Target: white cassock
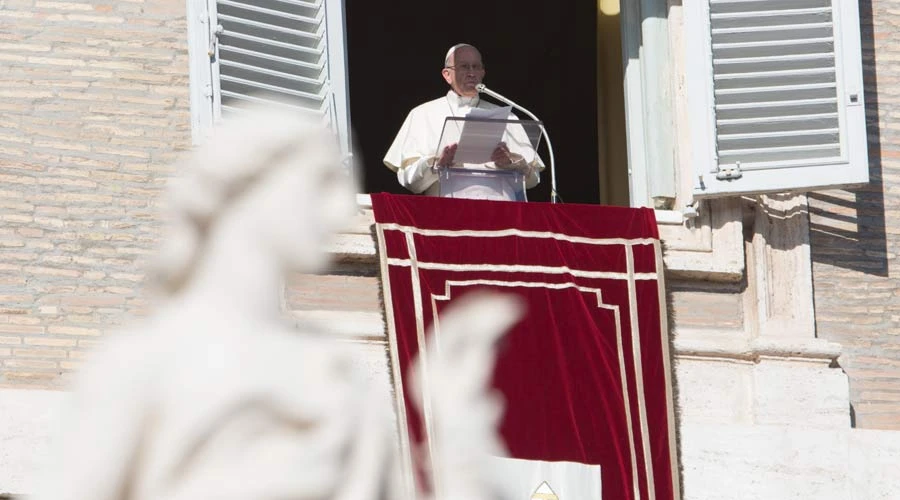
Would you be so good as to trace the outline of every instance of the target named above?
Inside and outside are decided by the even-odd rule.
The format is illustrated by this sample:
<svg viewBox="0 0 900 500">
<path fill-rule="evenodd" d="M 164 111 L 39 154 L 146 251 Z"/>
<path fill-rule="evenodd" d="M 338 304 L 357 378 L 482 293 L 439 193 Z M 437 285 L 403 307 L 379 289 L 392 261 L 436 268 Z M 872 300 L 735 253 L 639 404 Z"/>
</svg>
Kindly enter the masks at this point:
<svg viewBox="0 0 900 500">
<path fill-rule="evenodd" d="M 439 195 L 438 173 L 431 167 L 435 163 L 439 142 L 450 144 L 457 141 L 462 127 L 453 128 L 457 123 L 448 123 L 447 134 L 455 134 L 456 140 L 441 137 L 446 117 L 464 117 L 473 109 L 496 109 L 497 105 L 482 100 L 478 97 L 463 97 L 450 90 L 446 95 L 420 105 L 410 111 L 383 160 L 385 165 L 397 173 L 399 183 L 412 192 Z M 533 152 L 533 148 L 523 127 L 510 127 L 504 138 L 511 152 L 530 159 L 529 163 L 533 166 L 525 180 L 525 188 L 531 188 L 538 185 L 544 165 L 539 156 Z M 490 162 L 485 164 L 473 165 L 483 169 L 499 168 Z"/>
</svg>

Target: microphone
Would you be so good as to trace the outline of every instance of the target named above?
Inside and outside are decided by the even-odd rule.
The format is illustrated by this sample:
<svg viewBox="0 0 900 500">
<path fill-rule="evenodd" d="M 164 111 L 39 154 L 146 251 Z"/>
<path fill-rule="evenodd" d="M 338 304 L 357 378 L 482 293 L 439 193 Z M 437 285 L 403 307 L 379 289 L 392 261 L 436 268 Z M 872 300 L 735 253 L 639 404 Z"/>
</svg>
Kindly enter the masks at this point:
<svg viewBox="0 0 900 500">
<path fill-rule="evenodd" d="M 549 135 L 546 130 L 541 120 L 535 115 L 527 109 L 502 95 L 486 87 L 483 83 L 478 83 L 476 87 L 477 92 L 485 94 L 493 98 L 521 111 L 540 124 L 541 131 L 546 139 L 547 146 L 550 159 L 551 187 L 551 203 L 557 203 L 558 197 L 556 188 L 555 161 L 552 146 Z"/>
</svg>

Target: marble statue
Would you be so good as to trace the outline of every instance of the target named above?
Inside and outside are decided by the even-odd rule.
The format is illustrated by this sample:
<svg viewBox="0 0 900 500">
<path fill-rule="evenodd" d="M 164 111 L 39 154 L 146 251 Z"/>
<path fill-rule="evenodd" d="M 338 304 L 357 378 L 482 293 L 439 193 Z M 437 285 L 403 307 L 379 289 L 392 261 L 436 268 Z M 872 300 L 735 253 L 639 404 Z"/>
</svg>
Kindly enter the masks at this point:
<svg viewBox="0 0 900 500">
<path fill-rule="evenodd" d="M 431 395 L 429 410 L 434 424 L 433 433 L 436 437 L 431 449 L 435 496 L 439 500 L 511 500 L 503 483 L 493 473 L 492 458 L 506 456 L 507 452 L 497 430 L 503 407 L 499 394 L 489 389 L 495 363 L 497 341 L 524 315 L 524 305 L 513 295 L 482 292 L 472 292 L 456 301 L 440 318 L 440 337 L 437 343 L 434 335 L 428 335 L 426 365 L 419 358 L 414 366 L 415 395 L 427 392 Z M 419 408 L 425 406 L 419 398 L 416 403 Z"/>
<path fill-rule="evenodd" d="M 36 498 L 42 500 L 333 499 L 337 500 L 404 499 L 390 397 L 371 388 L 345 344 L 335 343 L 323 328 L 290 324 L 282 316 L 280 295 L 287 273 L 321 271 L 328 264 L 327 244 L 351 219 L 356 210 L 356 182 L 340 164 L 340 151 L 332 134 L 307 118 L 278 109 L 252 108 L 219 127 L 212 137 L 180 163 L 165 200 L 166 226 L 148 280 L 157 294 L 152 313 L 129 329 L 112 334 L 77 377 L 52 462 Z M 436 393 L 435 416 L 443 439 L 438 462 L 444 486 L 439 498 L 489 498 L 465 493 L 478 488 L 478 456 L 501 449 L 493 429 L 500 407 L 485 391 L 493 361 L 493 342 L 517 318 L 518 304 L 510 297 L 492 296 L 453 309 L 442 324 L 442 353 L 420 373 L 430 374 L 422 384 Z M 464 439 L 449 439 L 463 431 Z"/>
</svg>

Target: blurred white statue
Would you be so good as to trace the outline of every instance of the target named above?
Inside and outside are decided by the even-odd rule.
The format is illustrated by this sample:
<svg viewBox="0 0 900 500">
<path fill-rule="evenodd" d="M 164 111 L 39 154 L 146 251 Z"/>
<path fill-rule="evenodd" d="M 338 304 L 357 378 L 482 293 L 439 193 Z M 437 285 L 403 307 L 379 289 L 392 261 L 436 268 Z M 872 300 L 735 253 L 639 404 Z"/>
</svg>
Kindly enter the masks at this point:
<svg viewBox="0 0 900 500">
<path fill-rule="evenodd" d="M 213 137 L 178 167 L 179 178 L 170 184 L 167 228 L 151 277 L 161 295 L 157 310 L 132 330 L 114 335 L 78 376 L 53 463 L 36 497 L 41 500 L 336 499 L 341 500 L 400 499 L 395 435 L 388 396 L 371 388 L 352 362 L 353 355 L 323 332 L 291 326 L 281 318 L 280 293 L 287 273 L 321 271 L 328 262 L 325 245 L 349 222 L 356 209 L 356 184 L 341 166 L 338 146 L 331 133 L 298 114 L 274 109 L 253 109 L 219 127 Z M 483 397 L 493 364 L 493 342 L 517 318 L 517 303 L 506 296 L 491 296 L 449 315 L 442 329 L 443 353 L 429 370 L 428 388 L 437 394 L 435 412 L 440 431 L 448 440 L 438 465 L 452 485 L 441 498 L 467 500 L 486 497 L 457 495 L 479 482 L 476 458 L 485 450 L 499 450 L 493 431 L 500 407 Z M 463 430 L 469 435 L 455 443 L 449 437 Z"/>
<path fill-rule="evenodd" d="M 440 339 L 432 333 L 428 335 L 427 366 L 417 360 L 414 368 L 415 394 L 420 396 L 424 391 L 430 393 L 430 413 L 433 423 L 432 459 L 434 496 L 439 500 L 512 500 L 503 482 L 493 475 L 492 457 L 505 457 L 508 453 L 497 431 L 504 403 L 489 387 L 494 370 L 498 340 L 524 315 L 523 305 L 515 296 L 481 291 L 464 296 L 453 304 L 440 318 Z M 414 402 L 421 409 L 424 405 L 420 398 Z"/>
</svg>

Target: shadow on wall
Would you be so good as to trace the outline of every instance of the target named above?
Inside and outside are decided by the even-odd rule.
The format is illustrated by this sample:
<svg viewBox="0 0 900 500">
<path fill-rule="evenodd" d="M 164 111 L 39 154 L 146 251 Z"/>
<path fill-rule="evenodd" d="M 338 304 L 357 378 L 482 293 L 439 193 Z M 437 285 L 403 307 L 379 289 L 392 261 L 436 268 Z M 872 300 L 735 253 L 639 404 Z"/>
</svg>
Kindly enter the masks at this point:
<svg viewBox="0 0 900 500">
<path fill-rule="evenodd" d="M 813 262 L 820 263 L 882 277 L 888 276 L 883 183 L 881 139 L 879 127 L 879 108 L 872 4 L 872 0 L 860 0 L 859 7 L 868 148 L 870 184 L 854 190 L 809 193 L 811 255 Z"/>
</svg>

